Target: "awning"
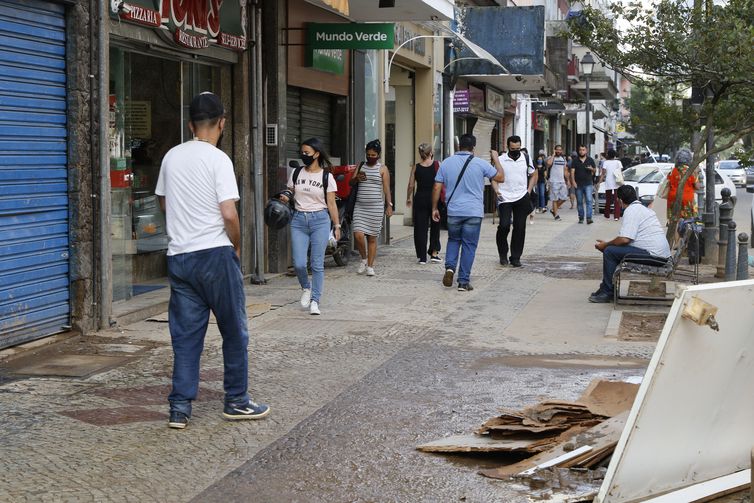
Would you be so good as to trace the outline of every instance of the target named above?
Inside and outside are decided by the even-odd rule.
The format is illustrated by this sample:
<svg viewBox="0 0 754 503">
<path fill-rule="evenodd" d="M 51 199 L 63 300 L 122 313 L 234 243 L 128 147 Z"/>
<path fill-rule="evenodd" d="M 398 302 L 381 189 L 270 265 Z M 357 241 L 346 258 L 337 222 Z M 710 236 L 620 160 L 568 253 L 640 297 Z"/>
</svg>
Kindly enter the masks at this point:
<svg viewBox="0 0 754 503">
<path fill-rule="evenodd" d="M 354 22 L 392 22 L 411 21 L 448 21 L 454 18 L 454 3 L 449 0 L 394 0 L 381 2 L 377 0 L 305 0 L 310 3 L 334 12 Z M 380 7 L 380 4 L 393 5 Z"/>
</svg>

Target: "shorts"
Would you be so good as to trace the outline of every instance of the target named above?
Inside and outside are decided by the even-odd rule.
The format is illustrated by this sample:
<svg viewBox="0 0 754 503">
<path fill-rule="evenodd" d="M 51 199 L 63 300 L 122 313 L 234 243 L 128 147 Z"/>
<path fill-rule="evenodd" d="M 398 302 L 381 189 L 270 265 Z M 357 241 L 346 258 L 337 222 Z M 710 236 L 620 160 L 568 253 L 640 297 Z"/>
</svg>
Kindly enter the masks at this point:
<svg viewBox="0 0 754 503">
<path fill-rule="evenodd" d="M 567 191 L 568 195 L 571 196 L 575 195 L 576 191 L 576 188 L 574 187 L 569 187 Z"/>
<path fill-rule="evenodd" d="M 569 190 L 564 182 L 550 182 L 550 199 L 555 201 L 560 200 L 564 200 L 568 199 Z"/>
</svg>

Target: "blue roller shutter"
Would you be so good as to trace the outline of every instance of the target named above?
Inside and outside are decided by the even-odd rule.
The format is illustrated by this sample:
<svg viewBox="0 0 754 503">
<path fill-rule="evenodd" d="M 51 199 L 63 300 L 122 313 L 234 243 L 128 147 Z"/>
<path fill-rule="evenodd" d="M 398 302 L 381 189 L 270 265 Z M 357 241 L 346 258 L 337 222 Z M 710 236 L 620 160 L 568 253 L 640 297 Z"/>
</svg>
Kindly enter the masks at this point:
<svg viewBox="0 0 754 503">
<path fill-rule="evenodd" d="M 64 6 L 36 0 L 0 0 L 0 348 L 63 331 L 70 321 L 68 255 L 69 251 L 66 107 L 65 37 Z"/>
</svg>

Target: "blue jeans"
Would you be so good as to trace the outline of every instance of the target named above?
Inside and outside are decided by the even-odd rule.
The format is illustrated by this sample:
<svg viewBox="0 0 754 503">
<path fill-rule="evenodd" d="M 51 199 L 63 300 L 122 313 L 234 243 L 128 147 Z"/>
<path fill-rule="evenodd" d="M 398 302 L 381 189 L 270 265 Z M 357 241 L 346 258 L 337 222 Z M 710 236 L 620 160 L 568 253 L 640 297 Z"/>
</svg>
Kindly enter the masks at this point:
<svg viewBox="0 0 754 503">
<path fill-rule="evenodd" d="M 592 221 L 593 215 L 593 185 L 587 185 L 585 186 L 580 186 L 576 188 L 577 206 L 579 220 L 584 220 L 584 204 L 586 207 L 586 218 Z"/>
<path fill-rule="evenodd" d="M 226 403 L 243 404 L 248 403 L 248 329 L 246 311 L 246 301 L 239 259 L 232 247 L 224 246 L 166 257 L 171 288 L 169 307 L 169 326 L 174 356 L 172 391 L 168 397 L 171 411 L 179 411 L 191 416 L 191 403 L 196 397 L 198 392 L 200 360 L 211 310 L 214 314 L 223 340 L 222 348 L 224 363 L 224 386 Z"/>
<path fill-rule="evenodd" d="M 458 272 L 458 284 L 469 283 L 470 275 L 474 260 L 480 234 L 482 219 L 481 217 L 448 216 L 448 240 L 446 248 L 445 265 L 446 269 L 451 269 Z M 458 268 L 459 256 L 460 251 L 460 268 Z"/>
<path fill-rule="evenodd" d="M 311 300 L 319 303 L 324 287 L 324 257 L 328 242 L 331 223 L 328 211 L 322 210 L 314 212 L 295 212 L 290 225 L 292 247 L 293 263 L 299 283 L 302 288 L 311 289 Z M 312 272 L 311 282 L 307 271 L 307 256 L 310 249 L 310 264 Z"/>
<path fill-rule="evenodd" d="M 537 189 L 539 208 L 546 208 L 546 185 L 545 181 L 537 181 Z"/>
<path fill-rule="evenodd" d="M 600 290 L 610 295 L 613 295 L 614 286 L 613 281 L 613 276 L 618 265 L 626 255 L 651 257 L 651 256 L 646 250 L 636 247 L 628 245 L 624 246 L 615 246 L 613 245 L 606 248 L 603 252 L 603 279 L 600 285 Z"/>
</svg>

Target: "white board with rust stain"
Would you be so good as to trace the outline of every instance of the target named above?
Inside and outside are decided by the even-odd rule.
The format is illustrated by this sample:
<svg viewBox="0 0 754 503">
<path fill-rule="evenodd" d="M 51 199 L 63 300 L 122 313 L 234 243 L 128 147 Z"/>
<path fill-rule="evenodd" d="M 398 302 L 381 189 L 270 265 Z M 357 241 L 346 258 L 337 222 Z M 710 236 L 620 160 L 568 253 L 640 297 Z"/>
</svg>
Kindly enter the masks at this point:
<svg viewBox="0 0 754 503">
<path fill-rule="evenodd" d="M 595 503 L 618 503 L 639 501 L 663 493 L 727 475 L 749 467 L 751 449 L 754 438 L 754 280 L 688 287 L 674 302 L 622 434 Z M 694 295 L 719 308 L 716 318 L 721 331 L 717 332 L 706 326 L 700 326 L 680 316 L 685 305 Z"/>
</svg>

